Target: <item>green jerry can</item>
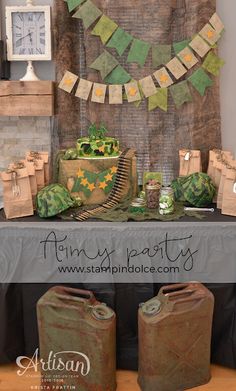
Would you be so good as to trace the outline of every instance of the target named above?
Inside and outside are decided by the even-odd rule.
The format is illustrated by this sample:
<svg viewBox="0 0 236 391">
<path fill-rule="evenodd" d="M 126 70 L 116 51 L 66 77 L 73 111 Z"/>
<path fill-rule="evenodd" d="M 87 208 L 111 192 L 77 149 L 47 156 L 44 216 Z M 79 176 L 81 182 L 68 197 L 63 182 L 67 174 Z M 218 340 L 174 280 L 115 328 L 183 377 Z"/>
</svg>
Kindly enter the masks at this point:
<svg viewBox="0 0 236 391">
<path fill-rule="evenodd" d="M 41 384 L 45 389 L 54 391 L 67 389 L 78 391 L 112 391 L 116 390 L 116 317 L 114 311 L 109 308 L 104 304 L 97 301 L 91 291 L 87 291 L 60 286 L 56 286 L 49 290 L 45 295 L 41 297 L 37 304 L 37 311 L 40 347 Z"/>
<path fill-rule="evenodd" d="M 195 282 L 183 284 L 175 284 L 161 288 L 157 296 L 145 303 L 140 305 L 138 318 L 139 328 L 139 371 L 138 382 L 142 391 L 181 391 L 205 384 L 211 379 L 210 368 L 210 353 L 214 299 L 213 295 L 206 287 L 199 283 Z"/>
</svg>

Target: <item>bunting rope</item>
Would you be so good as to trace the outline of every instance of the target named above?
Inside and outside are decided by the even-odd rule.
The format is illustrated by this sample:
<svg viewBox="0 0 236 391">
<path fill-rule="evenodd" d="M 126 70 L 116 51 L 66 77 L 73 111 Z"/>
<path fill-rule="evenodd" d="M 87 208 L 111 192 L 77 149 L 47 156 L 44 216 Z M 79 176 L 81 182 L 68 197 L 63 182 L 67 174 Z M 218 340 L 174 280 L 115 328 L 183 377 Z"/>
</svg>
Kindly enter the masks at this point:
<svg viewBox="0 0 236 391">
<path fill-rule="evenodd" d="M 207 88 L 213 85 L 213 81 L 206 72 L 218 77 L 221 68 L 224 64 L 223 60 L 219 58 L 212 48 L 218 42 L 225 27 L 216 12 L 203 28 L 193 39 L 174 44 L 176 56 L 168 61 L 163 67 L 157 70 L 151 75 L 145 77 L 138 81 L 134 80 L 110 53 L 105 50 L 94 62 L 90 67 L 99 71 L 103 80 L 109 84 L 96 83 L 82 78 L 68 71 L 66 71 L 58 87 L 70 94 L 79 80 L 77 88 L 74 95 L 79 98 L 87 101 L 91 93 L 91 101 L 97 103 L 105 103 L 106 91 L 109 90 L 109 104 L 122 104 L 124 100 L 139 105 L 144 97 L 148 99 L 148 110 L 151 111 L 158 107 L 164 111 L 168 110 L 168 89 L 178 109 L 183 103 L 192 101 L 192 96 L 188 84 L 190 83 L 203 97 Z M 94 6 L 90 0 L 85 1 L 79 0 L 67 0 L 69 10 L 77 9 L 79 5 L 84 4 L 75 13 L 74 17 L 82 17 L 85 27 L 92 25 L 84 19 L 84 15 L 89 15 L 90 21 L 96 16 L 95 22 L 102 13 L 97 11 L 86 13 L 80 12 L 82 7 L 87 7 Z M 188 79 L 178 82 L 190 70 L 200 62 L 196 56 L 206 57 L 201 67 L 194 71 Z M 119 28 L 114 26 L 108 29 L 110 32 L 108 35 L 107 24 L 102 21 L 103 29 L 100 27 L 94 31 L 101 32 L 110 37 Z M 155 45 L 156 55 L 159 49 Z M 162 60 L 163 58 L 162 53 L 158 52 Z M 155 83 L 159 83 L 157 88 Z M 99 21 L 103 18 L 104 14 Z"/>
<path fill-rule="evenodd" d="M 153 66 L 156 67 L 166 63 L 171 60 L 171 45 L 154 45 L 134 37 L 129 33 L 124 30 L 114 21 L 107 16 L 90 0 L 65 0 L 67 3 L 69 12 L 71 13 L 72 17 L 77 18 L 82 20 L 85 29 L 89 28 L 96 22 L 95 26 L 90 34 L 100 37 L 102 43 L 109 48 L 115 48 L 119 56 L 122 56 L 127 48 L 131 45 L 127 60 L 128 63 L 133 62 L 137 63 L 141 66 L 144 66 L 150 49 L 152 48 L 152 56 Z M 218 15 L 214 13 L 207 23 L 199 33 L 202 38 L 212 45 L 214 45 L 225 27 Z M 190 39 L 179 42 L 173 43 L 173 48 L 176 54 L 186 47 L 191 40 Z"/>
</svg>

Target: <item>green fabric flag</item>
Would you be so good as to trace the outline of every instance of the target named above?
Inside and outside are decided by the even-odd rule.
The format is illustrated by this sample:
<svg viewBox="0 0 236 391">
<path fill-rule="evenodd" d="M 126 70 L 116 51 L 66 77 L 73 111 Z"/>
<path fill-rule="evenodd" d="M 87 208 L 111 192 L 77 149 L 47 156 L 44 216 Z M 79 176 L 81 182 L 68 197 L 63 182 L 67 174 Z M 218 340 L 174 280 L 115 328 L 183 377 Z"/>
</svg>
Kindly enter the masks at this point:
<svg viewBox="0 0 236 391">
<path fill-rule="evenodd" d="M 170 87 L 170 91 L 173 98 L 175 105 L 176 103 L 177 108 L 179 108 L 186 102 L 191 102 L 192 100 L 192 96 L 190 90 L 188 86 L 188 82 L 185 80 Z"/>
<path fill-rule="evenodd" d="M 115 48 L 119 55 L 120 56 L 122 56 L 124 52 L 130 43 L 133 39 L 133 37 L 129 34 L 119 27 L 114 33 L 110 40 L 109 41 L 106 46 L 110 48 Z"/>
<path fill-rule="evenodd" d="M 109 84 L 122 84 L 122 85 L 130 81 L 131 79 L 131 77 L 122 66 L 118 65 L 103 81 Z"/>
<path fill-rule="evenodd" d="M 202 66 L 203 70 L 204 69 L 215 76 L 219 76 L 220 72 L 220 70 L 223 66 L 225 63 L 225 61 L 223 60 L 212 51 L 210 52 L 209 52 Z"/>
<path fill-rule="evenodd" d="M 144 66 L 145 63 L 150 49 L 151 47 L 151 45 L 145 42 L 138 39 L 134 39 L 130 49 L 127 61 L 130 63 L 132 62 L 137 63 L 141 66 Z"/>
<path fill-rule="evenodd" d="M 85 29 L 88 29 L 102 14 L 102 12 L 93 4 L 91 0 L 87 0 L 72 17 L 82 19 L 84 26 Z"/>
<path fill-rule="evenodd" d="M 161 65 L 165 65 L 167 63 L 171 60 L 171 45 L 153 45 L 152 48 L 152 61 L 153 67 L 157 67 Z"/>
<path fill-rule="evenodd" d="M 102 79 L 104 80 L 113 70 L 118 64 L 118 61 L 108 52 L 104 50 L 104 52 L 88 67 L 100 71 Z"/>
<path fill-rule="evenodd" d="M 205 94 L 206 88 L 212 86 L 213 84 L 213 82 L 210 78 L 202 68 L 200 68 L 194 72 L 188 79 L 189 81 L 195 88 L 200 94 L 202 96 L 206 95 Z"/>
<path fill-rule="evenodd" d="M 186 48 L 191 41 L 191 39 L 187 39 L 189 40 L 184 40 L 180 42 L 173 43 L 173 45 L 174 51 L 176 55 L 181 51 Z"/>
<path fill-rule="evenodd" d="M 70 12 L 72 11 L 84 2 L 86 0 L 67 0 L 67 3 L 69 11 Z"/>
<path fill-rule="evenodd" d="M 166 112 L 168 108 L 168 89 L 166 88 L 157 88 L 157 93 L 154 95 L 148 98 L 148 110 L 151 111 L 157 108 L 158 107 L 164 111 Z"/>
<path fill-rule="evenodd" d="M 103 44 L 106 44 L 107 42 L 114 32 L 118 27 L 118 25 L 112 20 L 108 17 L 104 15 L 102 15 L 98 22 L 95 26 L 91 33 L 93 35 L 99 36 Z"/>
</svg>

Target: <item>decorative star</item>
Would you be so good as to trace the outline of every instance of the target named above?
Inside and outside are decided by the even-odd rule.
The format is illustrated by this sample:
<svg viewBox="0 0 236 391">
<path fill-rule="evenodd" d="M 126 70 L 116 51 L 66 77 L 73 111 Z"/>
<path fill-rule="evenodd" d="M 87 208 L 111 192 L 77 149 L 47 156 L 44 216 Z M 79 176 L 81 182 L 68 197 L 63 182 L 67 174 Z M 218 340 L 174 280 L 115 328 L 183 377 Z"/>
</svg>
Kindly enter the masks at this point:
<svg viewBox="0 0 236 391">
<path fill-rule="evenodd" d="M 77 177 L 79 178 L 83 178 L 84 176 L 84 172 L 80 167 L 79 170 L 77 173 Z"/>
<path fill-rule="evenodd" d="M 117 172 L 117 167 L 113 166 L 111 169 L 111 173 L 113 174 Z"/>
<path fill-rule="evenodd" d="M 108 173 L 105 177 L 106 181 L 109 182 L 107 181 L 112 181 L 113 177 L 112 175 Z"/>
<path fill-rule="evenodd" d="M 104 189 L 107 187 L 107 183 L 105 182 L 100 182 L 99 184 L 99 188 Z"/>
<path fill-rule="evenodd" d="M 97 97 L 101 97 L 103 94 L 103 90 L 99 88 L 95 90 L 95 94 Z"/>
<path fill-rule="evenodd" d="M 128 91 L 129 95 L 131 96 L 135 96 L 137 93 L 137 89 L 134 87 L 130 87 Z"/>
<path fill-rule="evenodd" d="M 81 181 L 81 184 L 84 186 L 88 185 L 88 181 L 87 178 L 83 178 Z"/>
<path fill-rule="evenodd" d="M 105 145 L 104 145 L 102 146 L 101 146 L 98 148 L 99 152 L 104 152 L 105 150 Z"/>
<path fill-rule="evenodd" d="M 95 188 L 95 187 L 94 183 L 89 183 L 87 187 L 88 187 L 88 189 L 92 192 Z"/>
<path fill-rule="evenodd" d="M 160 81 L 164 83 L 166 83 L 168 80 L 168 76 L 164 74 L 162 74 L 160 78 Z"/>
<path fill-rule="evenodd" d="M 214 32 L 211 30 L 210 29 L 207 33 L 208 38 L 210 38 L 214 36 Z"/>
<path fill-rule="evenodd" d="M 191 62 L 192 60 L 192 55 L 188 54 L 184 56 L 184 60 L 187 62 Z"/>
<path fill-rule="evenodd" d="M 66 80 L 65 78 L 64 84 L 69 86 L 70 85 L 74 82 L 70 79 L 68 77 Z"/>
</svg>

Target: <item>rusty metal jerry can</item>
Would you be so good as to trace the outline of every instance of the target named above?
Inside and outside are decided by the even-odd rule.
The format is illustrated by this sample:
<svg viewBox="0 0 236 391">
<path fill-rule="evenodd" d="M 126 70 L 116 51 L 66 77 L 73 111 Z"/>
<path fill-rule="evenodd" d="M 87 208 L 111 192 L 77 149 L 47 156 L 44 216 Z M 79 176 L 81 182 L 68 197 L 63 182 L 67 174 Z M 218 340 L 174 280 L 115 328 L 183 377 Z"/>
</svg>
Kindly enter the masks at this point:
<svg viewBox="0 0 236 391">
<path fill-rule="evenodd" d="M 206 384 L 210 379 L 210 352 L 214 298 L 211 292 L 201 284 L 195 283 L 178 284 L 167 286 L 160 289 L 159 295 L 140 306 L 138 319 L 139 327 L 139 371 L 138 382 L 142 391 L 180 391 Z"/>
<path fill-rule="evenodd" d="M 49 290 L 37 303 L 37 310 L 40 346 L 41 385 L 47 386 L 47 390 L 66 389 L 72 389 L 80 391 L 112 391 L 116 390 L 116 317 L 114 312 L 104 304 L 97 301 L 91 291 L 87 291 L 60 286 L 58 286 Z"/>
</svg>

